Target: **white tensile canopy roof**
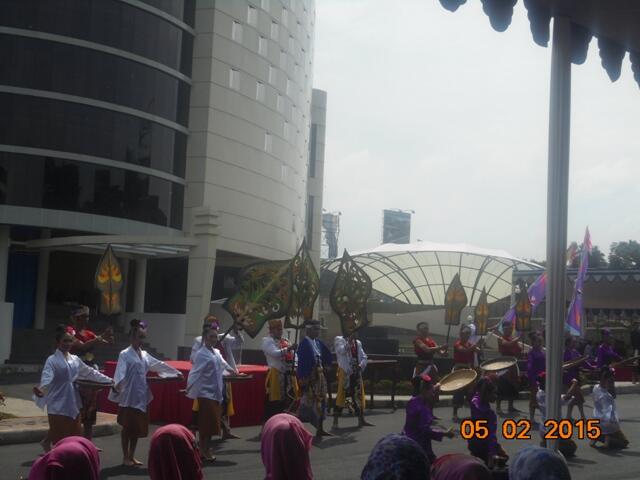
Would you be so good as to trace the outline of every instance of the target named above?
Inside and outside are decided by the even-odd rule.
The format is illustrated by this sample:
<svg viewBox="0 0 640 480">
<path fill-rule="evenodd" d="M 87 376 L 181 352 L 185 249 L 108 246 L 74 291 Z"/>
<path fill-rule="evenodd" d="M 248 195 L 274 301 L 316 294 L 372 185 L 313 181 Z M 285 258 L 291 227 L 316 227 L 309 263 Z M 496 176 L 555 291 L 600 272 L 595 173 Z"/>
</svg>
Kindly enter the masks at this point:
<svg viewBox="0 0 640 480">
<path fill-rule="evenodd" d="M 368 250 L 351 253 L 353 260 L 362 267 L 372 280 L 373 289 L 382 294 L 401 302 L 413 305 L 443 306 L 447 289 L 456 273 L 460 274 L 460 279 L 466 291 L 470 306 L 474 306 L 478 301 L 482 288 L 486 289 L 489 303 L 510 295 L 512 290 L 512 278 L 513 270 L 522 271 L 541 270 L 539 265 L 515 257 L 506 251 L 487 249 L 466 244 L 451 244 L 427 242 L 419 242 L 408 244 L 385 244 Z M 340 258 L 327 261 L 323 264 L 323 270 L 337 272 L 340 264 Z"/>
</svg>

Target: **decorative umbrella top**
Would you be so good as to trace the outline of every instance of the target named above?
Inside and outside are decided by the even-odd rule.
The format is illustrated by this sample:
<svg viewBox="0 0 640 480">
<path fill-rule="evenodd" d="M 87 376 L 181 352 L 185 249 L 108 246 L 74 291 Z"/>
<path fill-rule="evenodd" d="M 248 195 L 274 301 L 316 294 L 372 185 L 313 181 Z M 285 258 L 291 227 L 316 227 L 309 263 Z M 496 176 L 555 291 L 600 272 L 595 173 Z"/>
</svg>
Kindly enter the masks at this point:
<svg viewBox="0 0 640 480">
<path fill-rule="evenodd" d="M 613 82 L 620 77 L 623 58 L 628 51 L 635 80 L 640 86 L 640 11 L 636 0 L 522 0 L 528 14 L 533 40 L 539 45 L 547 47 L 550 39 L 550 20 L 555 16 L 564 16 L 571 20 L 571 55 L 573 64 L 582 64 L 586 59 L 589 44 L 593 36 L 597 38 L 602 65 Z M 488 17 L 493 28 L 498 31 L 505 31 L 511 23 L 515 6 L 518 0 L 481 0 L 484 12 Z M 446 10 L 455 11 L 467 0 L 439 0 Z"/>
<path fill-rule="evenodd" d="M 267 321 L 285 316 L 291 305 L 292 293 L 292 273 L 290 260 L 280 261 L 261 262 L 249 266 L 240 273 L 236 292 L 224 303 L 223 308 L 229 312 L 236 323 L 242 326 L 249 336 L 253 338 L 257 335 Z"/>
<path fill-rule="evenodd" d="M 112 315 L 121 313 L 121 300 L 120 293 L 123 283 L 123 275 L 118 261 L 110 244 L 107 247 L 98 265 L 95 276 L 95 286 L 101 293 L 100 312 L 105 315 Z"/>
<path fill-rule="evenodd" d="M 369 322 L 366 308 L 368 299 L 372 290 L 371 280 L 364 270 L 356 264 L 345 249 L 335 281 L 330 294 L 330 304 L 341 320 L 341 324 L 343 335 L 348 336 L 354 332 L 366 326 Z"/>
<path fill-rule="evenodd" d="M 487 295 L 485 289 L 483 288 L 477 305 L 475 309 L 475 315 L 476 334 L 482 336 L 487 334 L 488 330 L 489 306 L 487 300 Z"/>
<path fill-rule="evenodd" d="M 467 304 L 468 300 L 458 274 L 456 274 L 453 279 L 447 291 L 445 301 L 445 325 L 459 325 L 460 321 L 460 317 L 462 310 Z"/>
<path fill-rule="evenodd" d="M 312 318 L 314 305 L 319 293 L 319 276 L 308 251 L 305 239 L 302 243 L 295 257 L 291 260 L 292 280 L 292 295 L 290 308 L 286 314 L 285 323 L 285 328 L 301 328 L 303 325 L 299 321 L 293 322 L 292 319 L 299 319 L 308 320 Z"/>
</svg>

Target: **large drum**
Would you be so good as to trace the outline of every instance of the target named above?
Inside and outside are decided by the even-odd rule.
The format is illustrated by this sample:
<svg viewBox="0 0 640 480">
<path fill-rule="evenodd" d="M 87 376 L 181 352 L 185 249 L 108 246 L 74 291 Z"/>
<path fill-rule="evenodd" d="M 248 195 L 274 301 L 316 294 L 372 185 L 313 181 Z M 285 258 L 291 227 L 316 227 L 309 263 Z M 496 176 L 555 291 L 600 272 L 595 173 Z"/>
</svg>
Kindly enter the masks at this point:
<svg viewBox="0 0 640 480">
<path fill-rule="evenodd" d="M 475 381 L 477 377 L 477 372 L 472 369 L 459 369 L 442 378 L 440 381 L 440 392 L 443 393 L 449 394 L 460 391 L 465 389 Z"/>
</svg>

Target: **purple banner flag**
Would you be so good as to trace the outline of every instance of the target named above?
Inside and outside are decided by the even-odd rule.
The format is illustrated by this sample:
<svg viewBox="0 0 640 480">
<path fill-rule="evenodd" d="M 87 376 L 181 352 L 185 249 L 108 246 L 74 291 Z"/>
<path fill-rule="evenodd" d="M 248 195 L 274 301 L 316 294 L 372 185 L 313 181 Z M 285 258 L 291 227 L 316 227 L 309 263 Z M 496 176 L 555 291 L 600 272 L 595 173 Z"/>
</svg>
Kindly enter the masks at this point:
<svg viewBox="0 0 640 480">
<path fill-rule="evenodd" d="M 532 315 L 540 303 L 545 299 L 546 293 L 547 274 L 546 271 L 540 275 L 532 285 L 530 285 L 527 291 L 532 307 Z M 511 322 L 515 326 L 515 305 L 512 305 L 503 317 L 499 326 L 499 330 L 502 331 L 502 323 Z"/>
<path fill-rule="evenodd" d="M 573 294 L 572 301 L 569 308 L 566 324 L 569 333 L 574 336 L 583 336 L 584 326 L 583 320 L 584 316 L 582 294 L 583 296 L 583 285 L 588 267 L 589 258 L 592 248 L 589 230 L 587 226 L 581 253 L 580 265 L 578 271 Z"/>
</svg>

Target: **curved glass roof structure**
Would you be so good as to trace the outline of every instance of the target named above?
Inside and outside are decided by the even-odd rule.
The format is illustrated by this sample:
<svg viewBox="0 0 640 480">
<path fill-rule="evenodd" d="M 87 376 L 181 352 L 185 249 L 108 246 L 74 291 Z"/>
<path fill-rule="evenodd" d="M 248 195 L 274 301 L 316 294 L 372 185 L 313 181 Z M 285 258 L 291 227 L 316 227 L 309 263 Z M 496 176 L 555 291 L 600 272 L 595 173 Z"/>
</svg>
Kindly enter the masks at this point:
<svg viewBox="0 0 640 480">
<path fill-rule="evenodd" d="M 486 289 L 489 303 L 511 295 L 513 272 L 539 271 L 542 267 L 534 263 L 519 259 L 505 251 L 480 248 L 466 244 L 445 244 L 426 242 L 419 242 L 411 244 L 385 244 L 369 250 L 352 253 L 351 255 L 355 262 L 362 267 L 371 278 L 374 290 L 397 301 L 412 305 L 443 306 L 447 288 L 456 273 L 460 274 L 460 279 L 466 291 L 470 306 L 476 305 L 482 289 Z M 323 262 L 322 270 L 337 272 L 340 264 L 340 258 Z"/>
</svg>

